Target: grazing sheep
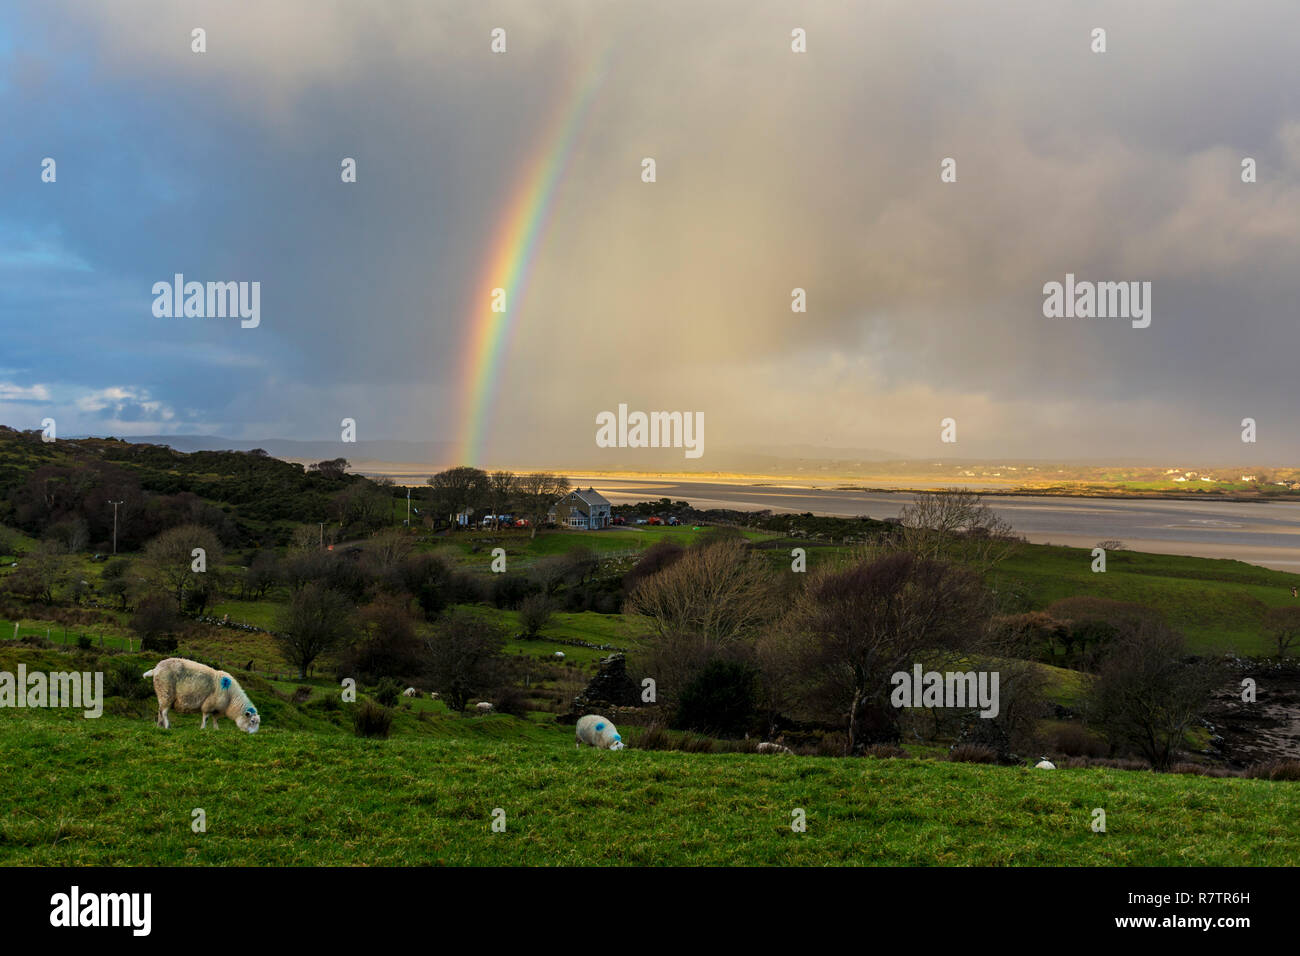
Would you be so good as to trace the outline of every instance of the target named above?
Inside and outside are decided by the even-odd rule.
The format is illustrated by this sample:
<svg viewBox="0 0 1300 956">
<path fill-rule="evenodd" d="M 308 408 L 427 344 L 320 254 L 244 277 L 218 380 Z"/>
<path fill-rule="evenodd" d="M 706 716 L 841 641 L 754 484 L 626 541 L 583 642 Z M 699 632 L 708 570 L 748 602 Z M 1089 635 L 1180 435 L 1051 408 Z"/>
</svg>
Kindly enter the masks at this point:
<svg viewBox="0 0 1300 956">
<path fill-rule="evenodd" d="M 565 653 L 561 651 L 556 651 L 553 656 L 558 660 L 562 660 L 565 659 Z"/>
<path fill-rule="evenodd" d="M 403 692 L 403 696 L 410 698 L 415 697 L 419 694 L 414 687 L 409 687 Z"/>
<path fill-rule="evenodd" d="M 441 695 L 437 692 L 430 692 L 430 698 L 434 700 L 439 700 Z"/>
<path fill-rule="evenodd" d="M 179 713 L 201 712 L 202 718 L 201 729 L 206 728 L 208 717 L 212 717 L 214 730 L 219 715 L 233 719 L 240 730 L 253 734 L 260 728 L 260 715 L 239 684 L 230 674 L 193 661 L 181 658 L 167 658 L 150 670 L 143 677 L 152 677 L 159 704 L 157 725 L 169 730 L 168 710 L 174 709 Z"/>
<path fill-rule="evenodd" d="M 1035 765 L 1035 769 L 1053 770 L 1057 769 L 1054 763 L 1053 763 L 1045 757 L 1041 757 L 1039 762 Z"/>
<path fill-rule="evenodd" d="M 585 715 L 578 720 L 575 729 L 575 747 L 579 748 L 584 743 L 600 749 L 620 750 L 625 747 L 613 723 L 603 716 L 595 715 Z"/>
<path fill-rule="evenodd" d="M 490 713 L 493 709 L 493 705 L 489 702 L 484 701 L 477 703 L 476 708 L 479 713 Z"/>
<path fill-rule="evenodd" d="M 766 742 L 762 742 L 757 745 L 756 752 L 761 753 L 794 754 L 790 748 L 778 743 Z"/>
</svg>

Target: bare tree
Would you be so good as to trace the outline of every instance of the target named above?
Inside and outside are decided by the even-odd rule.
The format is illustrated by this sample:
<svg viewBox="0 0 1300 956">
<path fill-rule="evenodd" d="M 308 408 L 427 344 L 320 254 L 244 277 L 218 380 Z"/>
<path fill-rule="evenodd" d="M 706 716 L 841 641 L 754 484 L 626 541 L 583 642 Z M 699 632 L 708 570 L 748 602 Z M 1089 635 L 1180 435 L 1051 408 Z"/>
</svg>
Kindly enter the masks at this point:
<svg viewBox="0 0 1300 956">
<path fill-rule="evenodd" d="M 1184 743 L 1185 733 L 1203 709 L 1218 677 L 1210 661 L 1187 661 L 1183 637 L 1159 621 L 1147 619 L 1134 622 L 1117 639 L 1087 694 L 1089 718 L 1106 733 L 1113 744 L 1130 750 L 1148 759 L 1156 769 L 1167 769 Z"/>
<path fill-rule="evenodd" d="M 316 582 L 309 582 L 293 593 L 288 604 L 279 610 L 275 638 L 285 659 L 299 669 L 299 678 L 305 678 L 309 668 L 320 655 L 344 643 L 353 630 L 352 607 L 344 596 Z"/>
<path fill-rule="evenodd" d="M 502 653 L 506 635 L 496 624 L 460 611 L 454 611 L 445 616 L 437 625 L 433 637 L 427 640 L 430 679 L 454 712 L 464 710 L 470 698 L 483 695 L 499 686 L 505 665 Z"/>
<path fill-rule="evenodd" d="M 530 537 L 535 538 L 538 527 L 544 522 L 552 505 L 569 491 L 570 483 L 567 477 L 547 472 L 535 472 L 518 476 L 516 480 L 516 494 L 519 499 L 521 507 L 529 519 L 531 530 Z"/>
<path fill-rule="evenodd" d="M 215 573 L 221 562 L 223 554 L 221 545 L 215 534 L 208 528 L 200 525 L 188 524 L 176 526 L 161 533 L 146 544 L 143 559 L 150 569 L 154 580 L 167 591 L 175 596 L 178 610 L 183 610 L 186 591 L 196 584 L 199 572 L 193 568 L 199 558 L 195 554 L 195 549 L 202 549 L 203 566 Z"/>
<path fill-rule="evenodd" d="M 499 517 L 510 505 L 517 493 L 517 478 L 511 471 L 495 471 L 489 475 L 487 483 L 487 497 L 490 505 L 493 527 L 499 527 Z"/>
<path fill-rule="evenodd" d="M 1300 607 L 1289 606 L 1271 608 L 1266 614 L 1264 620 L 1265 631 L 1272 637 L 1276 645 L 1278 657 L 1285 657 L 1290 649 L 1300 641 Z"/>
<path fill-rule="evenodd" d="M 769 678 L 786 701 L 796 702 L 809 719 L 846 719 L 848 753 L 865 743 L 898 739 L 899 712 L 890 703 L 893 673 L 912 670 L 914 663 L 936 663 L 946 655 L 961 655 L 978 646 L 991 604 L 979 576 L 968 568 L 907 552 L 895 552 L 842 569 L 818 572 L 795 602 L 780 628 L 764 638 L 760 651 Z"/>
<path fill-rule="evenodd" d="M 290 553 L 312 552 L 321 550 L 322 531 L 318 525 L 300 525 L 293 530 L 290 537 L 289 548 Z"/>
<path fill-rule="evenodd" d="M 58 543 L 50 541 L 41 541 L 35 549 L 27 554 L 17 570 L 9 574 L 4 581 L 6 590 L 44 604 L 54 604 L 55 590 L 63 580 L 65 573 L 65 562 Z"/>
<path fill-rule="evenodd" d="M 376 535 L 367 545 L 366 554 L 375 569 L 378 573 L 387 573 L 405 560 L 414 548 L 415 541 L 412 536 L 399 529 L 390 529 Z"/>
<path fill-rule="evenodd" d="M 1018 543 L 1010 524 L 1000 517 L 976 493 L 963 489 L 950 489 L 942 492 L 919 494 L 910 505 L 903 508 L 899 516 L 902 532 L 899 542 L 902 549 L 926 557 L 960 561 L 971 564 L 980 570 L 987 570 L 1011 554 Z"/>
<path fill-rule="evenodd" d="M 529 638 L 535 638 L 551 619 L 553 608 L 549 597 L 544 594 L 532 594 L 525 598 L 521 603 L 518 614 L 520 625 L 525 636 Z"/>
<path fill-rule="evenodd" d="M 357 523 L 367 530 L 372 530 L 383 526 L 388 516 L 386 512 L 391 510 L 391 492 L 366 480 L 360 480 L 351 484 L 336 495 L 333 500 L 334 507 L 339 526 L 343 528 Z"/>
<path fill-rule="evenodd" d="M 709 546 L 693 548 L 671 565 L 637 583 L 626 599 L 624 613 L 647 617 L 660 637 L 676 632 L 698 633 L 713 645 L 724 646 L 753 632 L 776 617 L 779 612 L 779 588 L 768 563 L 742 540 L 724 540 Z"/>
<path fill-rule="evenodd" d="M 426 482 L 432 489 L 433 506 L 435 510 L 447 516 L 454 526 L 458 514 L 467 510 L 471 512 L 481 507 L 487 498 L 489 481 L 487 473 L 480 469 L 467 466 L 457 466 L 432 475 Z"/>
<path fill-rule="evenodd" d="M 244 571 L 241 582 L 242 595 L 245 600 L 252 599 L 261 600 L 279 578 L 279 564 L 274 551 L 264 550 L 258 552 Z M 108 565 L 104 570 L 107 574 Z"/>
</svg>

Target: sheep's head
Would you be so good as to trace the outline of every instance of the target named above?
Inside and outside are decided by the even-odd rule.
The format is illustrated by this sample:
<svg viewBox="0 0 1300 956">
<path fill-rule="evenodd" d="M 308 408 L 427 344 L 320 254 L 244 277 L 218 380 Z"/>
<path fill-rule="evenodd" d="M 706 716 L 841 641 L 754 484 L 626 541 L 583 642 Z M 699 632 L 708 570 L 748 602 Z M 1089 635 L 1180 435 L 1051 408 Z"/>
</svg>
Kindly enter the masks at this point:
<svg viewBox="0 0 1300 956">
<path fill-rule="evenodd" d="M 621 738 L 621 734 L 616 733 L 613 734 L 612 741 L 609 747 L 612 750 L 620 750 L 624 748 L 624 745 Z"/>
<path fill-rule="evenodd" d="M 241 730 L 250 734 L 256 733 L 260 727 L 260 717 L 255 708 L 250 706 L 243 711 L 236 719 L 236 724 Z"/>
</svg>

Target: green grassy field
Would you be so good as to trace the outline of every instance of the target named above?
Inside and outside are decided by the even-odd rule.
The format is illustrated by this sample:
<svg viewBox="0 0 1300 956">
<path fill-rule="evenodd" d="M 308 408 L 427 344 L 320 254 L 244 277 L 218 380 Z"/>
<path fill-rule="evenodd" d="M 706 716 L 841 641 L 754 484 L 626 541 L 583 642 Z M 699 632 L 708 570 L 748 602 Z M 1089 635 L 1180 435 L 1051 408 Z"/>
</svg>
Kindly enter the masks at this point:
<svg viewBox="0 0 1300 956">
<path fill-rule="evenodd" d="M 0 802 L 0 863 L 7 865 L 499 865 L 743 864 L 758 865 L 1286 865 L 1300 859 L 1300 789 L 1295 784 L 1091 769 L 1050 772 L 927 761 L 574 750 L 569 729 L 504 716 L 401 718 L 388 741 L 369 741 L 287 720 L 286 704 L 251 738 L 229 725 L 200 733 L 197 716 L 181 717 L 164 733 L 147 716 L 82 719 L 63 712 L 0 710 L 0 762 L 8 769 Z M 1107 833 L 1091 831 L 1093 808 L 1105 809 Z M 199 807 L 206 813 L 206 833 L 191 832 L 192 813 Z M 794 810 L 806 813 L 807 832 L 791 831 Z M 505 832 L 490 829 L 496 808 L 504 810 Z"/>
<path fill-rule="evenodd" d="M 1061 598 L 1087 595 L 1137 603 L 1160 610 L 1173 626 L 1185 633 L 1192 652 L 1235 652 L 1247 655 L 1276 653 L 1263 629 L 1263 616 L 1270 607 L 1297 603 L 1289 589 L 1300 582 L 1300 576 L 1237 561 L 1120 551 L 1108 552 L 1105 573 L 1091 572 L 1091 550 L 1048 545 L 1025 545 L 987 576 L 991 586 L 1012 594 L 1025 609 L 1040 609 Z"/>
</svg>

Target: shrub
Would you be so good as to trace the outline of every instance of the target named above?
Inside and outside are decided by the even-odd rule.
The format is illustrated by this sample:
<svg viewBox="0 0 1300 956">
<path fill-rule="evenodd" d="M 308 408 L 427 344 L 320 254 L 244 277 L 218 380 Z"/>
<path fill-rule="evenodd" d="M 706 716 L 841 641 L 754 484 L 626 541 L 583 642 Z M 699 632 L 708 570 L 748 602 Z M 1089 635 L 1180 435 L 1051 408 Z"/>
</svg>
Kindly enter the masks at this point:
<svg viewBox="0 0 1300 956">
<path fill-rule="evenodd" d="M 903 759 L 910 758 L 910 754 L 902 748 L 891 744 L 876 744 L 866 747 L 862 755 L 868 757 L 872 757 L 882 759 Z"/>
<path fill-rule="evenodd" d="M 712 738 L 705 736 L 698 736 L 691 734 L 685 734 L 679 742 L 677 749 L 686 753 L 712 753 L 715 749 L 715 742 Z"/>
<path fill-rule="evenodd" d="M 424 666 L 422 642 L 416 630 L 416 622 L 408 610 L 409 600 L 404 596 L 382 595 L 360 611 L 358 619 L 364 636 L 339 655 L 337 672 L 339 676 L 356 676 L 370 684 L 387 677 L 406 679 L 419 674 Z"/>
<path fill-rule="evenodd" d="M 522 576 L 504 573 L 492 575 L 492 581 L 489 587 L 490 599 L 494 606 L 500 609 L 514 609 L 519 608 L 522 602 L 532 591 L 532 586 L 528 580 Z"/>
<path fill-rule="evenodd" d="M 403 689 L 399 683 L 390 678 L 384 678 L 377 686 L 373 694 L 376 701 L 383 706 L 391 708 L 395 705 Z"/>
<path fill-rule="evenodd" d="M 1050 736 L 1050 750 L 1068 756 L 1102 757 L 1106 755 L 1108 747 L 1104 740 L 1090 733 L 1078 724 L 1068 724 L 1055 729 Z"/>
<path fill-rule="evenodd" d="M 521 718 L 527 716 L 529 698 L 523 689 L 515 686 L 509 686 L 499 691 L 492 701 L 494 711 Z"/>
<path fill-rule="evenodd" d="M 675 723 L 677 728 L 724 736 L 740 736 L 754 724 L 757 705 L 757 670 L 747 663 L 713 659 L 683 688 L 678 701 Z"/>
<path fill-rule="evenodd" d="M 1240 774 L 1224 768 L 1186 762 L 1182 762 L 1172 765 L 1168 772 L 1176 774 L 1182 774 L 1203 776 L 1215 778 L 1236 777 Z"/>
<path fill-rule="evenodd" d="M 150 646 L 150 641 L 167 636 L 179 628 L 180 621 L 175 602 L 160 595 L 150 595 L 139 601 L 130 623 L 131 628 L 143 639 L 141 649 L 152 650 L 172 650 L 177 645 L 173 642 L 170 648 L 165 647 Z"/>
<path fill-rule="evenodd" d="M 975 744 L 961 744 L 952 748 L 948 756 L 948 760 L 954 762 L 966 762 L 984 764 L 997 763 L 998 755 L 992 748 Z"/>
<path fill-rule="evenodd" d="M 1255 763 L 1246 769 L 1245 776 L 1249 778 L 1288 781 L 1300 780 L 1300 760 L 1288 759 L 1277 759 Z"/>
<path fill-rule="evenodd" d="M 623 589 L 630 593 L 640 581 L 653 575 L 679 560 L 685 553 L 685 549 L 673 542 L 666 540 L 661 540 L 646 550 L 637 563 L 623 578 Z"/>
<path fill-rule="evenodd" d="M 527 596 L 520 604 L 519 619 L 524 635 L 528 638 L 535 638 L 550 620 L 552 611 L 550 599 L 544 594 L 539 593 Z"/>
<path fill-rule="evenodd" d="M 471 604 L 483 600 L 487 586 L 479 577 L 465 571 L 457 571 L 448 576 L 446 587 L 447 604 Z"/>
<path fill-rule="evenodd" d="M 1045 610 L 1049 617 L 1064 624 L 1064 631 L 1060 638 L 1067 658 L 1075 662 L 1085 670 L 1095 671 L 1110 653 L 1116 641 L 1140 632 L 1163 629 L 1164 619 L 1159 611 L 1136 603 L 1119 601 L 1111 599 L 1082 595 L 1056 600 Z"/>
<path fill-rule="evenodd" d="M 153 681 L 142 677 L 143 671 L 137 662 L 122 660 L 111 660 L 104 670 L 104 693 L 106 697 L 121 697 L 134 700 L 143 700 L 155 696 Z"/>
<path fill-rule="evenodd" d="M 1063 761 L 1057 761 L 1058 766 L 1072 769 L 1089 768 L 1104 768 L 1131 771 L 1148 771 L 1152 769 L 1151 764 L 1142 760 L 1123 758 L 1066 757 Z"/>
<path fill-rule="evenodd" d="M 672 741 L 670 736 L 662 726 L 657 724 L 652 724 L 633 733 L 634 749 L 662 751 L 672 749 Z"/>
<path fill-rule="evenodd" d="M 90 650 L 92 647 L 92 639 L 86 635 L 80 635 L 77 640 L 77 645 L 80 650 Z"/>
<path fill-rule="evenodd" d="M 353 724 L 356 737 L 387 739 L 389 735 L 393 716 L 392 711 L 369 700 L 364 700 L 357 708 L 353 716 Z"/>
<path fill-rule="evenodd" d="M 301 685 L 295 688 L 292 697 L 292 702 L 299 705 L 307 702 L 311 696 L 312 692 L 312 687 L 305 685 Z"/>
<path fill-rule="evenodd" d="M 832 732 L 824 735 L 819 739 L 813 752 L 818 756 L 831 757 L 840 757 L 845 755 L 847 747 L 847 735 L 841 732 Z"/>
<path fill-rule="evenodd" d="M 757 753 L 757 749 L 760 741 L 753 738 L 742 738 L 744 739 L 719 741 L 717 745 L 717 751 L 721 753 Z"/>
<path fill-rule="evenodd" d="M 330 693 L 322 697 L 319 702 L 322 709 L 328 712 L 332 712 L 340 710 L 342 706 L 340 698 L 332 693 Z"/>
<path fill-rule="evenodd" d="M 178 640 L 172 635 L 151 635 L 145 637 L 142 641 L 140 650 L 149 651 L 165 653 L 175 652 L 178 646 Z"/>
</svg>

